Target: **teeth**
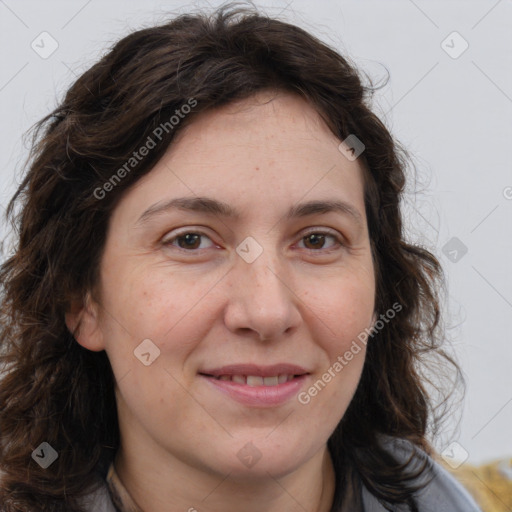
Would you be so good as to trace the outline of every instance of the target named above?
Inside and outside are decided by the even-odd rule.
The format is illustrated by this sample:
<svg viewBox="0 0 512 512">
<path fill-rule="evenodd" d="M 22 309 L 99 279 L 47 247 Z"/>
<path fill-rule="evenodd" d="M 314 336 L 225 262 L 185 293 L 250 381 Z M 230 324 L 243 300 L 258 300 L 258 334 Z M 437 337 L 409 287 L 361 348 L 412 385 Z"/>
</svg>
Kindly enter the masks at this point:
<svg viewBox="0 0 512 512">
<path fill-rule="evenodd" d="M 274 386 L 285 383 L 294 379 L 294 375 L 282 374 L 278 375 L 265 377 L 257 376 L 233 375 L 221 375 L 216 379 L 224 381 L 232 381 L 241 384 L 247 385 L 252 387 L 259 386 Z"/>
<path fill-rule="evenodd" d="M 250 386 L 261 386 L 264 384 L 264 380 L 262 377 L 256 376 L 247 376 L 247 385 Z"/>
</svg>

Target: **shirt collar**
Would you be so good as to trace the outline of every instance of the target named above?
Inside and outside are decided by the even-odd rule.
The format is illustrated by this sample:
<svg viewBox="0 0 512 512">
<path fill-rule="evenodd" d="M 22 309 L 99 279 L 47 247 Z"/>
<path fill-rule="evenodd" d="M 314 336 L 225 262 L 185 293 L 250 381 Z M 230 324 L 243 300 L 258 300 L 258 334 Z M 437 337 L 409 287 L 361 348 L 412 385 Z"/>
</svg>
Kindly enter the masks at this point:
<svg viewBox="0 0 512 512">
<path fill-rule="evenodd" d="M 143 512 L 141 508 L 137 505 L 124 486 L 115 470 L 114 464 L 112 460 L 107 475 L 106 480 L 113 504 L 121 512 Z"/>
</svg>

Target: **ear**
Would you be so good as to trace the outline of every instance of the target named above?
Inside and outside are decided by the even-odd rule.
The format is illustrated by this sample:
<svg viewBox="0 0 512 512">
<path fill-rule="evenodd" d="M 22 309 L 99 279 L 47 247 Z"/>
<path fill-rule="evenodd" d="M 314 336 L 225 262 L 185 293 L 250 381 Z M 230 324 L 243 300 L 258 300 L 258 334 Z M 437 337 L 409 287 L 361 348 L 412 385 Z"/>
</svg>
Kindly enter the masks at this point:
<svg viewBox="0 0 512 512">
<path fill-rule="evenodd" d="M 88 292 L 84 301 L 74 300 L 71 304 L 70 310 L 65 313 L 65 321 L 68 328 L 75 338 L 78 343 L 85 348 L 92 351 L 100 351 L 105 349 L 103 337 L 99 322 L 99 306 L 91 297 Z"/>
</svg>

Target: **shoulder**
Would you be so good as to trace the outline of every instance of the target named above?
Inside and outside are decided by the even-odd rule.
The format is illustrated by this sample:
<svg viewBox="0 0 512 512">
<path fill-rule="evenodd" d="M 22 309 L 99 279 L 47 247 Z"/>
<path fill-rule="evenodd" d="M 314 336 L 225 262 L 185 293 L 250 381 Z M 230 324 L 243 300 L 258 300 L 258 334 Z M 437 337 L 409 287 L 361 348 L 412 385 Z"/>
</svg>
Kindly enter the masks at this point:
<svg viewBox="0 0 512 512">
<path fill-rule="evenodd" d="M 419 477 L 417 483 L 426 484 L 416 495 L 416 501 L 419 512 L 482 512 L 467 490 L 446 470 L 423 450 L 409 441 L 402 439 L 387 437 L 382 439 L 382 443 L 386 450 L 393 454 L 401 462 L 405 462 L 412 456 L 412 467 L 420 467 L 426 460 L 428 469 Z M 385 512 L 383 506 L 363 487 L 363 500 L 366 512 Z"/>
</svg>

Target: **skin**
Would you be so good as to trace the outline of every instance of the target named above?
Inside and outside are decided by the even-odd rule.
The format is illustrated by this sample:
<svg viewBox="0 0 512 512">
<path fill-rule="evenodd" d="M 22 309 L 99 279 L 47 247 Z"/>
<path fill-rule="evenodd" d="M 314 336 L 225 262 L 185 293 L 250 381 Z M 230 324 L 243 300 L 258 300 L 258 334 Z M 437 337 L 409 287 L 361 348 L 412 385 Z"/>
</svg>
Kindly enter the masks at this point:
<svg viewBox="0 0 512 512">
<path fill-rule="evenodd" d="M 339 141 L 329 130 L 315 110 L 298 95 L 266 92 L 200 115 L 179 136 L 154 169 L 128 190 L 112 214 L 96 292 L 89 295 L 80 311 L 66 315 L 70 329 L 80 325 L 77 341 L 90 350 L 106 350 L 114 371 L 121 440 L 115 463 L 119 476 L 140 508 L 154 512 L 191 510 L 218 512 L 239 511 L 241 503 L 245 512 L 330 511 L 334 490 L 334 472 L 326 442 L 345 412 L 359 381 L 365 357 L 365 347 L 305 406 L 295 396 L 282 405 L 264 408 L 243 405 L 222 394 L 197 374 L 200 369 L 242 362 L 266 365 L 283 362 L 301 365 L 311 373 L 300 391 L 308 390 L 374 321 L 375 281 L 364 204 L 361 160 L 349 161 L 338 149 Z M 206 196 L 225 202 L 241 211 L 240 219 L 180 210 L 165 211 L 139 222 L 140 216 L 153 205 L 183 196 Z M 312 200 L 338 199 L 350 204 L 360 215 L 360 224 L 348 214 L 331 212 L 290 219 L 283 217 L 291 205 Z M 143 339 L 151 339 L 161 352 L 150 366 L 144 366 L 133 352 Z M 236 247 L 250 235 L 264 251 L 250 264 L 238 255 Z M 249 442 L 262 456 L 251 468 L 242 464 L 236 453 Z M 206 235 L 187 244 L 177 236 L 200 231 Z M 305 234 L 331 231 L 343 245 L 330 235 L 317 242 Z"/>
</svg>

